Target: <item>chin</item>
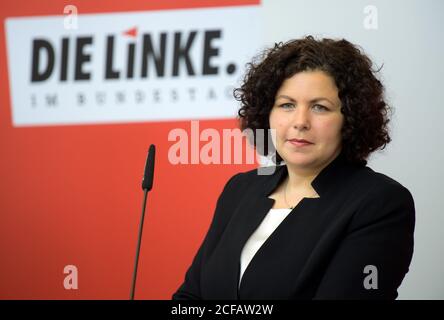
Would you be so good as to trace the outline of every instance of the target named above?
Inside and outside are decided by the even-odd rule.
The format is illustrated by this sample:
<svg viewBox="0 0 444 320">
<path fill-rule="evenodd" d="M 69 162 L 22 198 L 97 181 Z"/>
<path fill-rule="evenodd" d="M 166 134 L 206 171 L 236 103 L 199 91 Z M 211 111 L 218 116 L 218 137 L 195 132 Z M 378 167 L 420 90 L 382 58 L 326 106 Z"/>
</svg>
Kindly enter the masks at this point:
<svg viewBox="0 0 444 320">
<path fill-rule="evenodd" d="M 304 167 L 309 166 L 316 162 L 316 156 L 309 154 L 298 153 L 298 154 L 285 155 L 285 156 L 284 160 L 287 165 L 292 165 Z"/>
</svg>

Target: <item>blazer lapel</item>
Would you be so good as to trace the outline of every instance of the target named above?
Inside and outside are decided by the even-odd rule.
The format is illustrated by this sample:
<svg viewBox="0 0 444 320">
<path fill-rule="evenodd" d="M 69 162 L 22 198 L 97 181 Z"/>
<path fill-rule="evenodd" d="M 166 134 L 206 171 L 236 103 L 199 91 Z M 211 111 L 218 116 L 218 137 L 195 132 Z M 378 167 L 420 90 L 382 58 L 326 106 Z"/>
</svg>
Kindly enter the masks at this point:
<svg viewBox="0 0 444 320">
<path fill-rule="evenodd" d="M 254 182 L 241 198 L 215 249 L 208 258 L 202 277 L 205 284 L 202 288 L 205 297 L 209 299 L 239 299 L 239 284 L 241 252 L 246 242 L 263 220 L 274 204 L 274 200 L 268 197 L 288 174 L 286 165 L 276 167 L 276 172 L 269 176 L 257 177 Z M 345 178 L 347 170 L 342 169 L 343 156 L 336 159 L 331 163 L 313 180 L 312 185 L 321 198 L 306 198 L 293 210 L 313 211 L 323 196 L 328 194 L 330 188 L 335 189 L 338 178 Z M 288 229 L 298 222 L 299 214 L 283 221 L 282 231 L 288 235 Z M 248 284 L 248 273 L 254 272 L 254 258 L 243 276 Z M 242 281 L 241 290 L 244 283 Z"/>
<path fill-rule="evenodd" d="M 240 272 L 240 264 L 241 252 L 245 244 L 253 232 L 255 231 L 274 204 L 274 200 L 267 197 L 277 186 L 286 175 L 286 166 L 279 166 L 273 175 L 263 177 L 263 183 L 253 186 L 242 198 L 225 230 L 221 239 L 215 250 L 209 260 L 205 268 L 211 270 L 206 277 L 206 295 L 217 299 L 222 297 L 225 299 L 238 299 L 239 295 L 238 288 Z M 223 277 L 217 277 L 214 275 L 223 275 Z"/>
</svg>

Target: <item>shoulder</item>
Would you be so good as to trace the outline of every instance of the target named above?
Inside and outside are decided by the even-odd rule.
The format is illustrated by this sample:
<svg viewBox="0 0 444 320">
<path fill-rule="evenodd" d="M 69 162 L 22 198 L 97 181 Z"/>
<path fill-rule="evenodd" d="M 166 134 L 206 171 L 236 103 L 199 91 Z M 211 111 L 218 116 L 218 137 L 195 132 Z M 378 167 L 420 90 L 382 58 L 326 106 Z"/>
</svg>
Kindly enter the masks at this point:
<svg viewBox="0 0 444 320">
<path fill-rule="evenodd" d="M 354 218 L 355 222 L 359 221 L 359 224 L 369 225 L 373 222 L 391 221 L 395 220 L 404 221 L 413 226 L 415 219 L 415 206 L 413 197 L 411 193 L 406 187 L 396 180 L 383 173 L 377 172 L 368 167 L 363 167 L 355 177 L 355 191 L 350 193 L 359 192 L 361 201 L 360 201 Z"/>
<path fill-rule="evenodd" d="M 414 200 L 409 190 L 403 185 L 399 182 L 393 178 L 383 173 L 377 172 L 367 166 L 358 171 L 354 178 L 355 184 L 359 185 L 359 188 L 367 193 L 369 198 L 374 198 L 376 197 L 384 199 L 393 199 Z"/>
</svg>

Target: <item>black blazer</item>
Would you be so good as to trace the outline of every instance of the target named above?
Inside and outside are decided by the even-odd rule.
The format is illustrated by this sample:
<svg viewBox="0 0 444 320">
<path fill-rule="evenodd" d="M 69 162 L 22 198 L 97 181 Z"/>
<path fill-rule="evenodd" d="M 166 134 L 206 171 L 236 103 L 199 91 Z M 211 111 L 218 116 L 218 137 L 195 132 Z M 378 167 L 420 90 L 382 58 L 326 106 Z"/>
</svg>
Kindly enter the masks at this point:
<svg viewBox="0 0 444 320">
<path fill-rule="evenodd" d="M 269 168 L 276 171 L 270 175 L 258 175 L 258 169 L 234 175 L 226 184 L 217 202 L 214 217 L 205 238 L 185 276 L 185 281 L 173 295 L 173 299 L 393 299 L 398 296 L 397 290 L 409 268 L 413 252 L 413 239 L 415 220 L 414 202 L 410 192 L 398 182 L 365 166 L 349 165 L 342 153 L 323 169 L 311 183 L 320 198 L 303 198 L 270 236 L 257 252 L 244 272 L 239 290 L 240 258 L 244 244 L 259 225 L 275 201 L 268 197 L 288 174 L 286 165 Z M 367 290 L 363 281 L 373 283 L 373 288 Z M 366 266 L 373 266 L 377 269 L 365 270 Z"/>
</svg>

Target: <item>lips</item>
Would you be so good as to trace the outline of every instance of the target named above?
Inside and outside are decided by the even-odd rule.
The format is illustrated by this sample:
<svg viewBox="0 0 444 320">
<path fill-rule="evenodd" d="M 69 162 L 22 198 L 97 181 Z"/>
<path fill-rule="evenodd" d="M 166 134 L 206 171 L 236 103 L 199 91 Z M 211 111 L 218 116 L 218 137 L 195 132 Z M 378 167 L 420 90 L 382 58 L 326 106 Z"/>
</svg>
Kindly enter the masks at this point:
<svg viewBox="0 0 444 320">
<path fill-rule="evenodd" d="M 304 143 L 311 144 L 313 143 L 304 139 L 290 139 L 288 141 L 293 142 Z"/>
<path fill-rule="evenodd" d="M 288 142 L 289 142 L 293 145 L 299 147 L 309 146 L 309 145 L 313 144 L 313 143 L 304 139 L 289 139 Z"/>
</svg>

